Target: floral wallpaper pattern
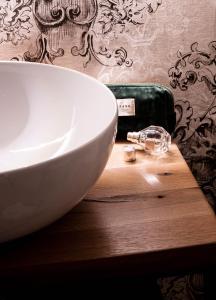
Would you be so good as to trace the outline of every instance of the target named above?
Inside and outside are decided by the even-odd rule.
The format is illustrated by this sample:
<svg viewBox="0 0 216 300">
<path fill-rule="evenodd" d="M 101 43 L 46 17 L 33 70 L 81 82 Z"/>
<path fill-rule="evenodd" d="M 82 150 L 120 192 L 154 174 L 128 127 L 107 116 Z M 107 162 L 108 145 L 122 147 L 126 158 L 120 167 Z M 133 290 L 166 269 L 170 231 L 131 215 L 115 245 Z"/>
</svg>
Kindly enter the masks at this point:
<svg viewBox="0 0 216 300">
<path fill-rule="evenodd" d="M 212 206 L 216 208 L 216 59 L 216 0 L 183 0 L 179 1 L 175 0 L 0 0 L 0 59 L 7 60 L 27 61 L 60 65 L 79 70 L 97 78 L 104 83 L 151 82 L 164 84 L 170 88 L 174 95 L 177 118 L 176 128 L 173 136 Z M 179 291 L 184 290 L 182 286 L 183 282 L 190 282 L 186 279 L 174 279 L 166 281 L 161 279 L 160 283 L 163 296 L 168 299 L 181 299 L 178 292 L 178 283 L 182 282 Z M 187 299 L 195 299 L 191 297 L 187 296 Z M 175 291 L 175 282 L 177 287 Z"/>
<path fill-rule="evenodd" d="M 19 1 L 13 0 L 15 1 L 1 1 L 0 12 L 0 45 L 4 42 L 10 42 L 14 45 L 18 45 L 22 41 L 30 36 L 31 32 L 30 30 L 32 26 L 31 22 L 29 21 L 31 17 L 31 9 L 30 5 L 32 1 Z"/>
<path fill-rule="evenodd" d="M 215 207 L 216 193 L 216 137 L 216 41 L 211 41 L 208 46 L 208 51 L 200 50 L 197 42 L 193 43 L 189 52 L 182 54 L 179 50 L 177 54 L 178 59 L 174 66 L 169 69 L 168 74 L 171 79 L 170 84 L 173 89 L 179 88 L 182 91 L 186 91 L 193 85 L 200 83 L 206 86 L 210 94 L 206 107 L 200 115 L 194 114 L 194 110 L 189 101 L 183 100 L 177 100 L 175 105 L 177 114 L 177 123 L 174 136 L 179 145 L 182 152 L 191 167 L 191 168 L 213 207 Z"/>
<path fill-rule="evenodd" d="M 53 63 L 55 58 L 60 56 L 64 56 L 64 49 L 60 48 L 55 51 L 51 49 L 59 46 L 60 35 L 69 34 L 74 28 L 68 28 L 68 25 L 75 25 L 83 27 L 82 35 L 79 46 L 75 45 L 71 46 L 71 54 L 75 56 L 82 56 L 84 59 L 83 65 L 85 69 L 92 58 L 92 57 L 104 66 L 120 66 L 124 64 L 128 67 L 132 66 L 133 60 L 127 57 L 127 50 L 121 46 L 117 47 L 114 45 L 110 46 L 110 41 L 114 41 L 120 35 L 128 31 L 128 24 L 139 25 L 145 23 L 145 14 L 151 14 L 155 13 L 161 4 L 161 0 L 153 1 L 148 3 L 147 1 L 123 0 L 116 1 L 112 0 L 93 1 L 57 1 L 37 1 L 32 0 L 14 1 L 9 5 L 10 0 L 1 7 L 2 13 L 2 32 L 5 36 L 1 41 L 12 42 L 15 46 L 24 39 L 27 39 L 32 25 L 29 21 L 30 18 L 28 13 L 32 13 L 40 31 L 35 42 L 36 52 L 32 55 L 28 51 L 23 54 L 21 60 L 48 63 Z M 53 41 L 54 31 L 58 25 L 59 37 Z M 13 60 L 20 60 L 17 56 Z"/>
</svg>

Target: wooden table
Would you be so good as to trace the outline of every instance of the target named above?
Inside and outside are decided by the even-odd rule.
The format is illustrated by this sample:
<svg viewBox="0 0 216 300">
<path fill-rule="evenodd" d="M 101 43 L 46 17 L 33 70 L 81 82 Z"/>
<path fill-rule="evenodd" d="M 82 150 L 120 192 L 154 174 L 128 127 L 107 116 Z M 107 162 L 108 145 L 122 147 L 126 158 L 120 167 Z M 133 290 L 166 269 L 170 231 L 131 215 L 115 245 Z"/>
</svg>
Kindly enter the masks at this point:
<svg viewBox="0 0 216 300">
<path fill-rule="evenodd" d="M 5 282 L 12 278 L 18 280 L 22 277 L 26 280 L 61 277 L 80 278 L 89 277 L 133 275 L 134 274 L 165 274 L 212 267 L 216 265 L 216 217 L 197 184 L 176 145 L 171 146 L 170 152 L 160 157 L 153 157 L 138 150 L 136 162 L 130 163 L 124 162 L 122 148 L 124 144 L 116 144 L 114 148 L 110 159 L 103 174 L 84 200 L 68 214 L 52 225 L 28 237 L 9 243 L 0 245 L 0 280 Z"/>
</svg>

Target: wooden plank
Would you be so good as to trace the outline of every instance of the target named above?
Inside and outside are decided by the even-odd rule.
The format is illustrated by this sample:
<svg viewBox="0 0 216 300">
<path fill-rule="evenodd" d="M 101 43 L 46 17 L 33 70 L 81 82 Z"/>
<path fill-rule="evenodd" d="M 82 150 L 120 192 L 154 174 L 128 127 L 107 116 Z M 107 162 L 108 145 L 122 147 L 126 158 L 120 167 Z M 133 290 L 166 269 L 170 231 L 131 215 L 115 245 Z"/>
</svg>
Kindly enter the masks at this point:
<svg viewBox="0 0 216 300">
<path fill-rule="evenodd" d="M 96 184 L 88 194 L 88 197 L 95 199 L 108 196 L 137 194 L 152 191 L 160 191 L 183 188 L 197 187 L 198 185 L 191 173 L 186 163 L 175 145 L 172 145 L 170 152 L 165 154 L 162 156 L 151 156 L 140 150 L 137 151 L 137 159 L 135 163 L 128 163 L 123 161 L 123 152 L 122 150 L 125 144 L 117 144 L 114 148 L 113 153 L 106 167 L 106 172 L 104 172 Z M 138 145 L 136 149 L 140 149 Z"/>
<path fill-rule="evenodd" d="M 112 259 L 118 264 L 118 258 L 128 257 L 127 261 L 130 265 L 130 258 L 137 256 L 145 265 L 150 252 L 153 265 L 162 253 L 171 251 L 174 256 L 182 249 L 180 253 L 183 257 L 198 247 L 206 247 L 206 251 L 216 244 L 216 219 L 214 214 L 183 159 L 176 146 L 172 145 L 171 151 L 163 157 L 150 157 L 139 151 L 136 163 L 124 163 L 122 156 L 122 144 L 118 144 L 114 148 L 112 155 L 102 176 L 83 201 L 67 215 L 54 224 L 32 235 L 14 242 L 1 245 L 0 250 L 0 276 L 12 269 L 16 275 L 24 268 L 32 269 L 36 268 L 49 270 L 56 265 L 60 268 L 80 266 L 84 270 L 84 261 L 93 264 L 100 260 L 106 265 L 105 261 Z M 191 264 L 198 265 L 197 256 L 194 256 L 194 262 L 181 262 L 186 267 Z M 169 255 L 165 260 L 169 264 Z"/>
</svg>

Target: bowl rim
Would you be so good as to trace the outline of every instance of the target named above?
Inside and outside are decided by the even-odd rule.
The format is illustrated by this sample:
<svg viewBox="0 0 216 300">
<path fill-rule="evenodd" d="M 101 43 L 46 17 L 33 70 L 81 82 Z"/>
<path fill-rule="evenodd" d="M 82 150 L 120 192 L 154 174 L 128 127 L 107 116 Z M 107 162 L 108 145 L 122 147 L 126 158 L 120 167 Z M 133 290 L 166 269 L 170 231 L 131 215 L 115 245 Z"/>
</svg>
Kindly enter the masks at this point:
<svg viewBox="0 0 216 300">
<path fill-rule="evenodd" d="M 32 163 L 26 166 L 22 166 L 12 169 L 14 168 L 4 171 L 0 171 L 0 177 L 9 175 L 13 173 L 14 174 L 23 171 L 28 171 L 31 169 L 40 167 L 51 163 L 49 162 L 57 161 L 63 158 L 68 156 L 72 153 L 74 153 L 86 147 L 90 144 L 95 142 L 98 139 L 106 132 L 109 127 L 115 125 L 117 130 L 117 124 L 118 110 L 117 101 L 114 95 L 108 87 L 103 83 L 97 79 L 91 76 L 80 71 L 74 69 L 56 65 L 52 65 L 43 63 L 32 62 L 18 61 L 6 61 L 0 60 L 0 65 L 29 65 L 29 67 L 32 65 L 37 67 L 55 69 L 70 72 L 76 74 L 85 78 L 93 82 L 106 89 L 109 94 L 114 106 L 114 112 L 113 116 L 103 130 L 101 131 L 93 137 L 84 142 L 70 150 L 66 150 L 66 152 L 61 153 L 55 157 L 51 157 L 43 161 L 35 162 L 37 163 Z"/>
</svg>

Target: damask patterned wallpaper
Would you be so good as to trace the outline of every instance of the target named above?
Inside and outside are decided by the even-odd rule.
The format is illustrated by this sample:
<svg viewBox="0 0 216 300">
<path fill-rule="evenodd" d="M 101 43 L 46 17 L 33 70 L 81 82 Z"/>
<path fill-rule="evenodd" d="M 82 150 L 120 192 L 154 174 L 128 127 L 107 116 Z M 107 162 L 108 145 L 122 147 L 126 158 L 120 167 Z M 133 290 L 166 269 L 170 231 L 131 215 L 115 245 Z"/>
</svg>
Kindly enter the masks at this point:
<svg viewBox="0 0 216 300">
<path fill-rule="evenodd" d="M 197 179 L 208 197 L 211 204 L 216 203 L 216 70 L 216 0 L 210 0 L 83 0 L 0 0 L 0 59 L 39 62 L 60 65 L 79 70 L 95 77 L 105 83 L 144 82 L 150 82 L 161 83 L 168 86 L 174 93 L 177 116 L 177 124 L 174 137 Z"/>
</svg>

